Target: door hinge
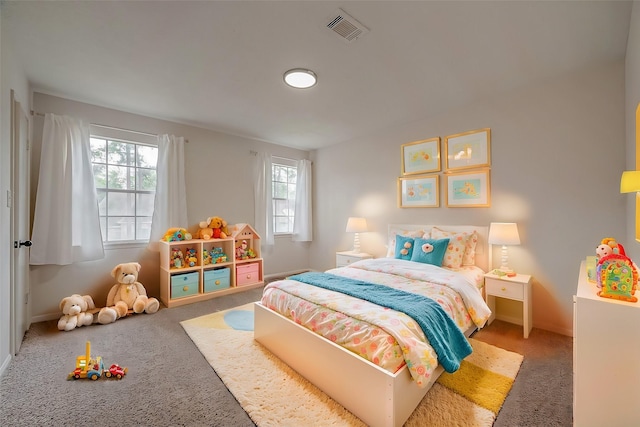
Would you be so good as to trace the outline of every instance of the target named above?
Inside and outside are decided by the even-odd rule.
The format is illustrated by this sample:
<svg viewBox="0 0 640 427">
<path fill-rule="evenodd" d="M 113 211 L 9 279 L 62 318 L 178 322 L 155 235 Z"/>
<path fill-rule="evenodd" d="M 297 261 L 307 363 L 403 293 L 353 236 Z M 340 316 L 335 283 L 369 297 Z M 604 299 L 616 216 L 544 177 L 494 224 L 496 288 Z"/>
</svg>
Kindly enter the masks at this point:
<svg viewBox="0 0 640 427">
<path fill-rule="evenodd" d="M 7 190 L 7 196 L 6 194 L 7 199 L 6 204 L 8 208 L 11 208 L 12 206 L 12 194 L 11 190 Z"/>
</svg>

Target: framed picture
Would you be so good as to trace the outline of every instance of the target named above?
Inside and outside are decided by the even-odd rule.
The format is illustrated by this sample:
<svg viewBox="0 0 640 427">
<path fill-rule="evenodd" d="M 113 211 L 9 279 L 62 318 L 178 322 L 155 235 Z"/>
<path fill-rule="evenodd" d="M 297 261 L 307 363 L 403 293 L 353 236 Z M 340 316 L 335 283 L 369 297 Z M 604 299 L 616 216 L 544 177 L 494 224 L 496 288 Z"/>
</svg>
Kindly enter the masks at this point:
<svg viewBox="0 0 640 427">
<path fill-rule="evenodd" d="M 401 148 L 402 167 L 401 174 L 404 176 L 416 174 L 420 174 L 440 171 L 441 167 L 440 158 L 440 137 L 403 144 Z"/>
<path fill-rule="evenodd" d="M 490 172 L 487 168 L 483 170 L 446 174 L 446 199 L 447 207 L 490 207 Z"/>
<path fill-rule="evenodd" d="M 420 176 L 404 178 L 398 178 L 398 206 L 402 208 L 411 207 L 439 207 L 439 175 L 430 175 L 428 176 Z"/>
<path fill-rule="evenodd" d="M 446 170 L 448 171 L 460 169 L 486 167 L 490 167 L 490 151 L 491 133 L 488 127 L 483 129 L 475 130 L 445 137 L 445 141 L 444 145 L 445 149 Z"/>
</svg>

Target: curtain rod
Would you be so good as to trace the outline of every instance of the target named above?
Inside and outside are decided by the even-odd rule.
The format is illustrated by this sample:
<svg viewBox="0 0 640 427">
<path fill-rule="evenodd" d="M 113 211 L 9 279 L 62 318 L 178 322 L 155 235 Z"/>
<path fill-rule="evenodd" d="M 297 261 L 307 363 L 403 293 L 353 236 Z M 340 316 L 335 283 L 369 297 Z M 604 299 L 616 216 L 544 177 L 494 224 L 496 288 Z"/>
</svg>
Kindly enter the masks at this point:
<svg viewBox="0 0 640 427">
<path fill-rule="evenodd" d="M 137 134 L 154 137 L 158 137 L 158 134 L 149 133 L 122 128 L 111 126 L 98 124 L 94 123 L 90 123 L 91 126 L 101 127 L 102 128 L 116 130 L 124 131 Z M 31 115 L 35 115 L 38 116 L 43 117 L 46 115 L 38 112 L 34 112 L 32 109 L 31 111 Z M 188 144 L 189 140 L 185 138 L 185 142 Z"/>
</svg>

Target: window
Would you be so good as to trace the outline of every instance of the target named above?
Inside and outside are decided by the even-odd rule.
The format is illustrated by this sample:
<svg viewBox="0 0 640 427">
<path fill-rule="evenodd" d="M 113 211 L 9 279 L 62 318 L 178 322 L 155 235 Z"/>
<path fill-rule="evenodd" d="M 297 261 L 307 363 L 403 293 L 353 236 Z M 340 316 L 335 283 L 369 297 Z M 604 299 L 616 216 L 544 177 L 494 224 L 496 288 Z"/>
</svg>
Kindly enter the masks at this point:
<svg viewBox="0 0 640 427">
<path fill-rule="evenodd" d="M 97 191 L 101 229 L 104 242 L 149 242 L 154 205 L 156 182 L 156 169 L 158 150 L 156 146 L 134 142 L 91 136 L 90 143 L 95 186 Z"/>
<path fill-rule="evenodd" d="M 293 231 L 293 227 L 295 212 L 295 206 L 297 175 L 297 169 L 295 161 L 286 159 L 274 158 L 272 165 L 272 195 L 273 217 L 273 225 L 274 235 L 283 234 L 291 234 Z"/>
</svg>

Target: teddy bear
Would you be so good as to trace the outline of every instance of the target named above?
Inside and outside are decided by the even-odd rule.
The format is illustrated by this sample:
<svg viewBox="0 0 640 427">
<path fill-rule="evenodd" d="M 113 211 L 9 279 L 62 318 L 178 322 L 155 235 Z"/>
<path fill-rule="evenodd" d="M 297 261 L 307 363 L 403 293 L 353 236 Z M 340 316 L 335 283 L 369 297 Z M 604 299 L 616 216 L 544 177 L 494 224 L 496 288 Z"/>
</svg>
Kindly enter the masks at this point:
<svg viewBox="0 0 640 427">
<path fill-rule="evenodd" d="M 60 309 L 63 314 L 58 323 L 58 329 L 62 331 L 70 331 L 77 327 L 88 326 L 93 323 L 93 314 L 87 311 L 95 309 L 94 301 L 90 295 L 86 295 L 82 296 L 78 294 L 74 294 L 70 296 L 63 298 L 60 303 Z"/>
<path fill-rule="evenodd" d="M 210 218 L 209 225 L 213 230 L 213 238 L 218 238 L 223 239 L 228 237 L 229 233 L 227 226 L 227 222 L 220 217 L 215 216 Z"/>
<path fill-rule="evenodd" d="M 196 234 L 196 238 L 201 239 L 210 240 L 213 236 L 214 230 L 210 226 L 210 225 L 212 218 L 210 217 L 205 220 L 206 221 L 201 221 L 199 224 L 199 228 Z"/>
<path fill-rule="evenodd" d="M 138 262 L 121 263 L 114 267 L 111 273 L 117 282 L 111 289 L 108 294 L 106 307 L 102 308 L 98 314 L 98 322 L 102 324 L 109 324 L 126 315 L 130 309 L 135 313 L 147 313 L 151 314 L 157 312 L 159 308 L 159 301 L 154 297 L 149 298 L 143 285 L 137 281 L 141 266 Z"/>
</svg>

